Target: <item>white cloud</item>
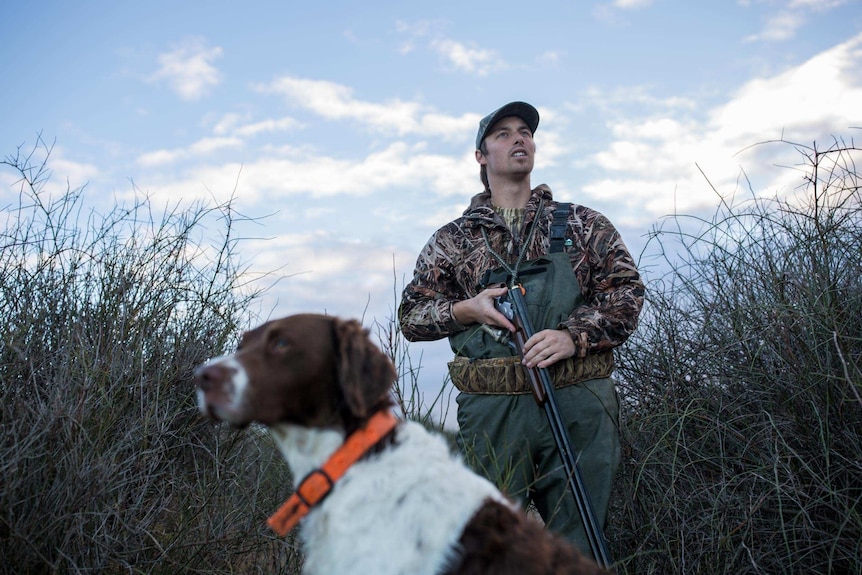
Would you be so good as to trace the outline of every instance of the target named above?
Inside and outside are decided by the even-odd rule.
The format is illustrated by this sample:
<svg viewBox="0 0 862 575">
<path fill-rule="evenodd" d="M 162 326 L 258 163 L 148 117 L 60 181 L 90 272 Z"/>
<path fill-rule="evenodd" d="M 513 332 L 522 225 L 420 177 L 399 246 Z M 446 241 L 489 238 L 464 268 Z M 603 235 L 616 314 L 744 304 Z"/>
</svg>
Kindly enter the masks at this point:
<svg viewBox="0 0 862 575">
<path fill-rule="evenodd" d="M 816 10 L 827 10 L 841 6 L 856 0 L 791 0 L 789 3 L 789 8 L 801 8 L 799 7 L 810 8 Z"/>
<path fill-rule="evenodd" d="M 564 53 L 557 51 L 547 51 L 540 54 L 535 60 L 541 64 L 553 66 L 558 64 L 562 60 Z"/>
<path fill-rule="evenodd" d="M 247 117 L 236 113 L 229 113 L 223 115 L 213 126 L 212 130 L 215 135 L 222 136 L 232 133 L 238 126 L 247 121 Z"/>
<path fill-rule="evenodd" d="M 504 70 L 509 67 L 503 59 L 493 50 L 482 48 L 446 37 L 441 31 L 444 26 L 442 22 L 434 20 L 422 20 L 413 22 L 396 21 L 396 31 L 403 36 L 407 37 L 398 48 L 398 54 L 407 55 L 415 51 L 420 43 L 427 42 L 427 46 L 434 52 L 441 56 L 448 65 L 456 70 L 480 76 L 486 76 L 491 73 Z"/>
<path fill-rule="evenodd" d="M 698 108 L 698 104 L 694 99 L 678 96 L 673 96 L 666 98 L 656 98 L 646 88 L 639 86 L 624 86 L 608 92 L 599 90 L 593 87 L 586 89 L 582 102 L 567 104 L 568 108 L 575 110 L 583 110 L 588 106 L 597 107 L 605 113 L 614 114 L 623 107 L 634 104 L 644 109 L 655 109 L 662 110 L 666 113 L 675 115 L 690 112 Z"/>
<path fill-rule="evenodd" d="M 636 10 L 647 7 L 653 4 L 654 0 L 612 0 L 609 2 L 598 3 L 593 6 L 592 13 L 596 19 L 612 25 L 618 25 L 629 24 L 631 23 L 620 15 L 624 12 Z"/>
<path fill-rule="evenodd" d="M 52 174 L 61 174 L 63 178 L 52 178 L 45 186 L 44 190 L 51 194 L 64 194 L 69 188 L 74 189 L 87 184 L 101 175 L 101 170 L 92 164 L 71 160 L 65 157 L 64 149 L 55 146 L 52 151 L 50 161 L 50 166 Z"/>
<path fill-rule="evenodd" d="M 169 150 L 163 149 L 145 153 L 137 158 L 137 163 L 143 166 L 156 166 L 169 164 L 174 162 L 183 157 L 186 153 L 186 151 L 181 149 Z"/>
<path fill-rule="evenodd" d="M 780 138 L 795 142 L 829 141 L 858 121 L 862 90 L 858 69 L 862 69 L 862 38 L 861 34 L 775 76 L 751 80 L 740 88 L 729 101 L 709 111 L 703 120 L 681 119 L 662 114 L 648 117 L 619 119 L 610 126 L 614 141 L 589 158 L 609 174 L 583 187 L 588 196 L 599 199 L 618 199 L 629 207 L 629 217 L 647 221 L 675 210 L 688 211 L 714 206 L 716 198 L 704 177 L 708 177 L 721 193 L 736 191 L 741 169 L 754 178 L 761 176 L 755 187 L 763 193 L 788 192 L 801 183 L 798 173 L 774 169 L 776 148 L 750 147 L 757 143 Z"/>
<path fill-rule="evenodd" d="M 197 141 L 185 148 L 178 148 L 170 150 L 157 150 L 143 154 L 137 158 L 137 163 L 143 166 L 151 167 L 169 164 L 185 159 L 202 157 L 223 149 L 242 147 L 243 143 L 241 139 L 233 137 L 216 137 L 212 138 L 204 138 Z"/>
<path fill-rule="evenodd" d="M 192 39 L 170 52 L 158 55 L 159 68 L 151 77 L 152 81 L 166 80 L 174 91 L 184 100 L 196 100 L 207 94 L 210 89 L 221 82 L 221 74 L 212 62 L 222 56 L 222 47 L 209 47 L 203 39 Z"/>
<path fill-rule="evenodd" d="M 221 136 L 231 135 L 243 138 L 249 138 L 263 134 L 277 132 L 285 132 L 297 129 L 302 126 L 301 122 L 291 117 L 273 118 L 250 122 L 247 116 L 234 113 L 228 113 L 221 117 L 214 125 L 212 129 L 214 134 Z"/>
<path fill-rule="evenodd" d="M 781 129 L 790 137 L 803 138 L 811 136 L 813 131 L 830 127 L 841 130 L 859 117 L 859 104 L 862 100 L 859 71 L 862 67 L 862 33 L 854 38 L 817 55 L 802 64 L 770 78 L 756 79 L 749 82 L 738 91 L 733 100 L 713 112 L 711 122 L 719 133 L 727 133 L 729 127 L 737 133 L 737 140 L 777 133 Z"/>
<path fill-rule="evenodd" d="M 56 199 L 64 196 L 71 190 L 76 190 L 83 187 L 86 192 L 93 182 L 103 176 L 104 172 L 98 167 L 90 163 L 69 159 L 64 148 L 58 145 L 46 144 L 40 140 L 38 145 L 30 147 L 23 146 L 18 153 L 1 158 L 5 161 L 0 166 L 0 203 L 3 207 L 0 212 L 5 212 L 5 220 L 4 224 L 7 228 L 13 217 L 14 209 L 10 211 L 10 205 L 16 205 L 21 199 L 21 192 L 30 193 L 29 184 L 25 181 L 25 177 L 36 185 L 36 190 L 47 203 L 49 197 Z M 39 174 L 37 169 L 26 169 L 39 167 L 44 161 L 47 172 Z M 14 166 L 24 167 L 24 175 Z"/>
<path fill-rule="evenodd" d="M 746 41 L 752 42 L 757 41 L 781 41 L 793 38 L 796 34 L 797 30 L 803 26 L 806 20 L 801 13 L 793 11 L 783 11 L 776 14 L 769 16 L 763 29 L 757 34 L 747 37 Z"/>
<path fill-rule="evenodd" d="M 613 6 L 620 9 L 631 9 L 644 7 L 653 4 L 654 0 L 614 0 L 612 3 Z"/>
<path fill-rule="evenodd" d="M 267 300 L 275 303 L 278 315 L 302 312 L 311 312 L 358 318 L 364 315 L 368 323 L 373 319 L 384 322 L 396 304 L 392 301 L 393 273 L 413 265 L 416 255 L 413 251 L 373 244 L 364 241 L 346 240 L 335 230 L 323 230 L 306 233 L 284 233 L 270 239 L 244 242 L 244 251 L 255 254 L 253 273 L 277 272 L 283 279 L 267 293 Z M 272 276 L 264 277 L 263 282 L 272 281 Z"/>
<path fill-rule="evenodd" d="M 266 85 L 262 85 L 257 88 L 264 92 L 277 93 L 327 119 L 348 119 L 359 120 L 370 125 L 402 134 L 415 131 L 417 126 L 418 104 L 395 100 L 380 104 L 360 101 L 353 98 L 352 89 L 346 86 L 327 81 L 305 79 L 289 77 L 283 77 Z"/>
<path fill-rule="evenodd" d="M 225 201 L 231 194 L 241 171 L 239 183 L 244 203 L 279 202 L 295 196 L 315 198 L 344 197 L 359 197 L 375 194 L 383 194 L 400 187 L 421 188 L 438 195 L 463 195 L 465 189 L 474 189 L 478 184 L 478 167 L 470 154 L 459 157 L 427 153 L 422 145 L 410 146 L 402 142 L 394 142 L 384 149 L 357 160 L 344 159 L 322 156 L 316 151 L 290 147 L 272 150 L 273 154 L 241 165 L 235 162 L 191 167 L 180 180 L 172 176 L 161 183 L 156 182 L 149 185 L 147 191 L 151 196 L 167 200 L 178 197 L 189 199 L 216 197 L 216 201 Z M 147 158 L 154 165 L 168 157 L 174 160 L 179 156 L 166 151 L 166 157 Z"/>
<path fill-rule="evenodd" d="M 234 134 L 244 137 L 250 137 L 265 133 L 290 131 L 297 128 L 302 124 L 294 118 L 286 117 L 277 119 L 269 119 L 242 125 L 235 128 Z"/>
<path fill-rule="evenodd" d="M 799 30 L 808 23 L 813 13 L 828 11 L 856 0 L 785 0 L 779 3 L 784 5 L 775 13 L 767 15 L 763 30 L 744 39 L 748 42 L 756 42 L 760 41 L 769 42 L 785 41 L 794 38 Z M 774 0 L 755 0 L 756 3 L 766 3 L 770 6 L 775 4 Z M 744 7 L 749 7 L 753 3 L 749 0 L 737 2 Z"/>
<path fill-rule="evenodd" d="M 556 131 L 543 127 L 543 123 L 554 126 L 557 115 L 556 113 L 544 108 L 540 108 L 540 116 L 542 120 L 535 136 L 537 151 L 535 169 L 541 170 L 553 166 L 557 165 L 558 161 L 565 157 L 571 152 L 570 143 L 570 138 L 563 135 Z"/>
<path fill-rule="evenodd" d="M 473 47 L 450 39 L 439 39 L 431 42 L 430 47 L 457 69 L 469 73 L 474 73 L 479 76 L 485 76 L 493 72 L 503 70 L 507 68 L 506 64 L 495 51 Z"/>
<path fill-rule="evenodd" d="M 418 41 L 426 37 L 435 33 L 435 30 L 441 27 L 441 22 L 429 20 L 422 20 L 410 22 L 400 20 L 396 22 L 396 31 L 403 36 L 408 36 L 398 47 L 397 52 L 402 55 L 406 55 L 413 52 L 417 49 Z"/>
<path fill-rule="evenodd" d="M 365 101 L 354 98 L 352 89 L 346 86 L 327 81 L 288 77 L 283 77 L 256 88 L 260 91 L 279 94 L 290 102 L 303 107 L 326 119 L 335 120 L 351 120 L 378 130 L 394 133 L 400 136 L 415 134 L 428 136 L 434 135 L 450 139 L 463 139 L 479 121 L 479 115 L 466 114 L 459 117 L 446 116 L 424 108 L 418 102 L 407 102 L 397 99 L 379 103 Z"/>
</svg>

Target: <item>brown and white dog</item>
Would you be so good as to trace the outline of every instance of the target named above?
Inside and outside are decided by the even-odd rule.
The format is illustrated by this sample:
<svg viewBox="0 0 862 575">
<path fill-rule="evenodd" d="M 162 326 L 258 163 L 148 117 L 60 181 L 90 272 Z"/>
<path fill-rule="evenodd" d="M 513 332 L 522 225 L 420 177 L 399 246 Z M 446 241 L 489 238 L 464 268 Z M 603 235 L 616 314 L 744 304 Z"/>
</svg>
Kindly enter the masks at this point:
<svg viewBox="0 0 862 575">
<path fill-rule="evenodd" d="M 489 482 L 473 473 L 449 450 L 445 441 L 416 423 L 402 420 L 339 478 L 332 480 L 330 492 L 308 512 L 300 525 L 305 554 L 304 573 L 322 575 L 455 574 L 592 574 L 604 571 L 522 512 Z M 392 412 L 391 387 L 397 374 L 387 356 L 376 347 L 358 322 L 309 313 L 272 321 L 244 334 L 237 353 L 211 360 L 195 371 L 199 408 L 206 416 L 241 427 L 256 421 L 268 427 L 296 478 L 315 475 L 351 437 L 359 437 L 374 414 Z"/>
</svg>

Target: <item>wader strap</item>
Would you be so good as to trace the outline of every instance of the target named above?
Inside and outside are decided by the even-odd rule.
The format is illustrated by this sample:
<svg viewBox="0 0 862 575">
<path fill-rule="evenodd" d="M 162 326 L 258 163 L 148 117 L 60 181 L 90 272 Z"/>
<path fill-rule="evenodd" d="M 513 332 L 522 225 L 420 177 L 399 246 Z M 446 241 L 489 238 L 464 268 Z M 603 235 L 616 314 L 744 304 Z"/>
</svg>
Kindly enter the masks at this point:
<svg viewBox="0 0 862 575">
<path fill-rule="evenodd" d="M 571 203 L 559 203 L 553 214 L 553 221 L 550 228 L 550 244 L 549 253 L 562 252 L 565 245 L 565 239 L 567 228 L 568 217 L 571 209 Z"/>
</svg>

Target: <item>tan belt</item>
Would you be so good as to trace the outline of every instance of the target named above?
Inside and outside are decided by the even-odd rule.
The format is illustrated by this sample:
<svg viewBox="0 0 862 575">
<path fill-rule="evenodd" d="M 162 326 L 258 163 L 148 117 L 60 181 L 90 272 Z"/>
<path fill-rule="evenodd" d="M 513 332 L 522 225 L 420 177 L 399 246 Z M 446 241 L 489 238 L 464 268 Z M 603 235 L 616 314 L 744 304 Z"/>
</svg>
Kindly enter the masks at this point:
<svg viewBox="0 0 862 575">
<path fill-rule="evenodd" d="M 484 359 L 473 359 L 457 356 L 448 365 L 450 377 L 456 388 L 462 392 L 478 394 L 498 394 L 511 395 L 532 393 L 526 371 L 522 366 L 520 357 L 507 357 Z M 547 369 L 556 389 L 590 380 L 610 377 L 615 368 L 613 352 L 609 350 L 577 359 L 571 357 L 554 365 Z"/>
</svg>

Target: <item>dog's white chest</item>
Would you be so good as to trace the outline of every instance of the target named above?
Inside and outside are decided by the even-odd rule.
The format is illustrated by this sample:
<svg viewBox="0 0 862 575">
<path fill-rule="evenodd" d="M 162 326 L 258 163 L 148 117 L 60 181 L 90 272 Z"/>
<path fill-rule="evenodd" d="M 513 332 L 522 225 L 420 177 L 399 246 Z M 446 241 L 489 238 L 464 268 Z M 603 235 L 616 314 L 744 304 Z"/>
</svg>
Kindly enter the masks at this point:
<svg viewBox="0 0 862 575">
<path fill-rule="evenodd" d="M 443 440 L 426 432 L 419 424 L 407 423 L 398 430 L 397 446 L 352 467 L 322 504 L 308 515 L 301 526 L 305 552 L 305 573 L 312 575 L 374 574 L 379 575 L 432 575 L 439 572 L 449 559 L 465 525 L 482 503 L 489 498 L 504 501 L 498 491 L 487 481 L 471 473 L 456 459 L 451 456 Z"/>
</svg>

